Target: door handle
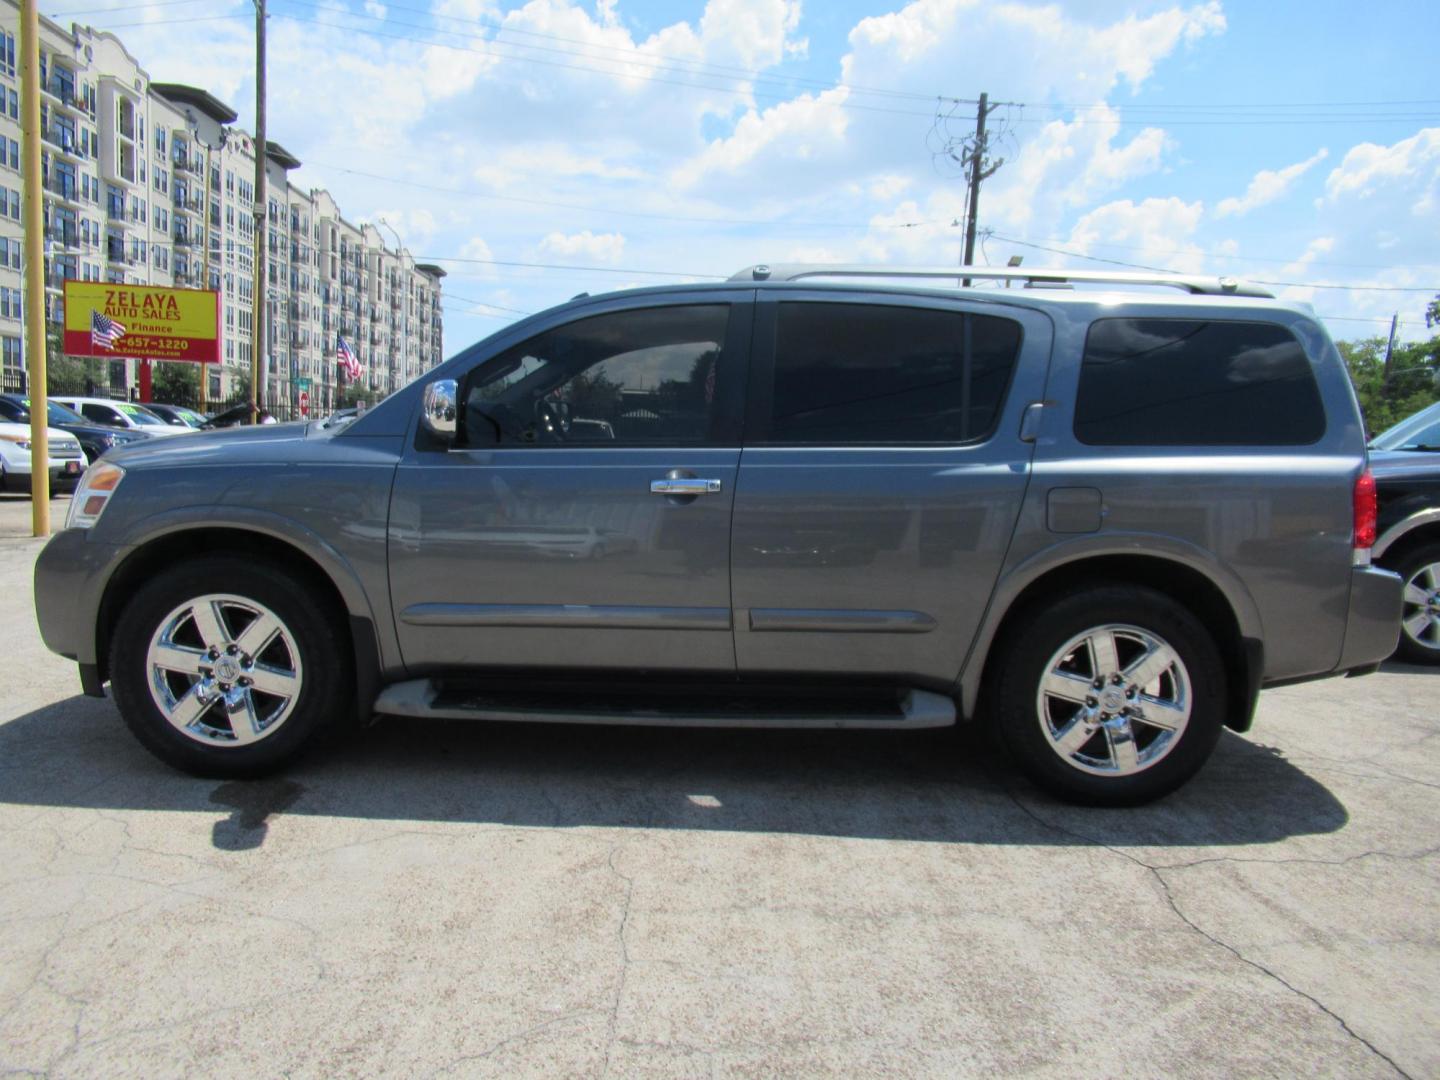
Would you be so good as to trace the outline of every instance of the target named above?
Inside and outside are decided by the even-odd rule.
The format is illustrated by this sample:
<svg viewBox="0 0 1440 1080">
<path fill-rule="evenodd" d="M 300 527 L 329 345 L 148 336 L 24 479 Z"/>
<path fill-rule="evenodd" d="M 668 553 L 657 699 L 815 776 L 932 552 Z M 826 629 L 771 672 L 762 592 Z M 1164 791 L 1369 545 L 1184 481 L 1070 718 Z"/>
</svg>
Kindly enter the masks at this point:
<svg viewBox="0 0 1440 1080">
<path fill-rule="evenodd" d="M 668 478 L 651 481 L 650 490 L 652 494 L 672 496 L 693 496 L 718 493 L 722 490 L 722 481 L 718 479 L 692 478 Z"/>
</svg>

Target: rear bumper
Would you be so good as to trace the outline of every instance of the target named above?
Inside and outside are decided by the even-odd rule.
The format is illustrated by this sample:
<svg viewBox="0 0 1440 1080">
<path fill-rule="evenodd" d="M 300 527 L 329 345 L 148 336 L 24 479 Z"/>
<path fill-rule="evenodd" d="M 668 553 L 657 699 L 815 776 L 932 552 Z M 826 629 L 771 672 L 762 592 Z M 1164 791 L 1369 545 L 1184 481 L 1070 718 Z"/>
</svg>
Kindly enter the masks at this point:
<svg viewBox="0 0 1440 1080">
<path fill-rule="evenodd" d="M 1336 673 L 1374 666 L 1391 655 L 1398 644 L 1402 609 L 1403 581 L 1397 574 L 1373 566 L 1353 569 L 1345 637 L 1340 662 L 1335 669 Z"/>
</svg>

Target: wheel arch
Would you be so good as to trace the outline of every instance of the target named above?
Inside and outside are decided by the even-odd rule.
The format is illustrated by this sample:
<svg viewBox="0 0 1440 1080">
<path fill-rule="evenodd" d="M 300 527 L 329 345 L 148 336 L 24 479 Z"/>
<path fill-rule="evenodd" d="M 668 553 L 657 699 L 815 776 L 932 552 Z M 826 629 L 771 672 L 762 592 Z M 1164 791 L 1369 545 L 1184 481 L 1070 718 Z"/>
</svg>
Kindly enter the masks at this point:
<svg viewBox="0 0 1440 1080">
<path fill-rule="evenodd" d="M 1372 553 L 1376 564 L 1385 568 L 1392 568 L 1398 565 L 1415 549 L 1440 542 L 1440 507 L 1411 517 L 1393 527 L 1382 539 L 1386 540 L 1383 548 L 1377 543 L 1378 554 Z"/>
<path fill-rule="evenodd" d="M 233 554 L 250 560 L 267 559 L 281 564 L 315 587 L 344 626 L 355 663 L 357 683 L 356 707 L 366 716 L 380 685 L 381 654 L 374 615 L 361 582 L 339 556 L 316 538 L 307 550 L 279 529 L 252 522 L 202 523 L 195 521 L 176 521 L 155 528 L 126 555 L 106 580 L 95 621 L 96 659 L 100 680 L 106 679 L 112 633 L 129 594 L 161 568 L 202 555 Z"/>
<path fill-rule="evenodd" d="M 1132 550 L 1082 550 L 1058 561 L 1052 556 L 1019 567 L 999 584 L 982 629 L 961 673 L 959 689 L 963 715 L 969 719 L 985 707 L 985 694 L 1007 634 L 1048 597 L 1086 584 L 1139 584 L 1163 593 L 1193 611 L 1212 633 L 1227 668 L 1226 726 L 1241 732 L 1250 728 L 1264 668 L 1263 635 L 1258 609 L 1242 584 L 1217 565 L 1192 555 L 1173 552 L 1165 554 L 1139 554 Z"/>
</svg>

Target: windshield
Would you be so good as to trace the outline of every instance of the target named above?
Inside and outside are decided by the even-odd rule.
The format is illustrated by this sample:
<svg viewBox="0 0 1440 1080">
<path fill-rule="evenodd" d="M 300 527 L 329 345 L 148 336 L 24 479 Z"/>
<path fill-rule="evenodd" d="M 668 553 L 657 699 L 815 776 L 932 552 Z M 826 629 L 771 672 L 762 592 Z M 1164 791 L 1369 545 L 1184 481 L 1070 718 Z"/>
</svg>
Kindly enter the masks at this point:
<svg viewBox="0 0 1440 1080">
<path fill-rule="evenodd" d="M 47 401 L 48 425 L 53 426 L 64 424 L 74 424 L 89 425 L 91 422 L 71 409 L 54 401 Z M 18 399 L 24 410 L 23 415 L 19 418 L 19 422 L 30 422 L 30 398 Z"/>
<path fill-rule="evenodd" d="M 139 425 L 166 426 L 165 422 L 157 416 L 147 410 L 135 405 L 127 403 L 115 403 L 114 407 Z"/>
<path fill-rule="evenodd" d="M 1369 445 L 1372 449 L 1385 450 L 1440 451 L 1440 401 L 1405 419 L 1375 437 Z"/>
</svg>

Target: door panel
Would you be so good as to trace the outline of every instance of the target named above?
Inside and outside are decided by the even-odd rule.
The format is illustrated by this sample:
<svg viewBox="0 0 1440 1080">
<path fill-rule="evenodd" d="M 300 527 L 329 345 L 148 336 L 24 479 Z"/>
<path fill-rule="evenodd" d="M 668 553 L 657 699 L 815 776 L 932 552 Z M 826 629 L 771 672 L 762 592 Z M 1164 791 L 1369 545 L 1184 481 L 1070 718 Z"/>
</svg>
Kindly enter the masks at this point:
<svg viewBox="0 0 1440 1080">
<path fill-rule="evenodd" d="M 763 295 L 758 305 L 752 398 L 757 446 L 748 436 L 740 464 L 733 528 L 733 585 L 737 662 L 741 672 L 845 673 L 899 678 L 942 686 L 953 682 L 974 636 L 1011 538 L 1028 480 L 1032 446 L 1019 437 L 1024 406 L 1042 398 L 1052 335 L 1048 320 L 1032 311 L 1000 305 L 947 304 L 945 311 L 1000 316 L 1020 324 L 1019 353 L 999 402 L 988 437 L 958 445 L 846 444 L 844 430 L 828 432 L 831 445 L 764 445 L 770 431 L 765 418 L 782 411 L 766 400 L 774 381 L 778 305 Z M 977 406 L 967 394 L 951 417 L 918 416 L 915 429 L 933 435 L 970 423 Z M 883 406 L 893 418 L 907 408 L 924 409 L 924 395 L 900 387 Z M 896 337 L 897 383 L 916 366 L 908 343 Z M 846 423 L 866 440 L 876 436 L 865 415 L 846 412 Z M 785 302 L 845 302 L 829 292 L 812 296 L 789 294 Z M 802 427 L 825 429 L 818 409 L 799 415 Z M 916 302 L 886 297 L 884 307 Z M 841 376 L 838 396 L 853 382 Z"/>
<path fill-rule="evenodd" d="M 737 449 L 645 450 L 516 450 L 454 451 L 429 460 L 407 462 L 397 471 L 391 514 L 391 586 L 402 650 L 409 668 L 556 665 L 575 668 L 625 666 L 705 670 L 734 669 L 729 590 L 729 526 L 739 453 Z M 721 481 L 721 491 L 683 501 L 650 492 L 650 484 L 676 468 Z"/>
<path fill-rule="evenodd" d="M 392 604 L 405 663 L 414 672 L 490 667 L 636 668 L 731 672 L 735 666 L 730 603 L 730 524 L 740 453 L 738 443 L 753 290 L 675 297 L 673 303 L 611 302 L 478 362 L 460 388 L 464 421 L 472 432 L 470 448 L 428 448 L 422 435 L 401 462 L 393 489 L 389 539 Z"/>
</svg>

